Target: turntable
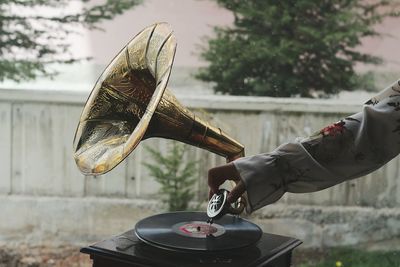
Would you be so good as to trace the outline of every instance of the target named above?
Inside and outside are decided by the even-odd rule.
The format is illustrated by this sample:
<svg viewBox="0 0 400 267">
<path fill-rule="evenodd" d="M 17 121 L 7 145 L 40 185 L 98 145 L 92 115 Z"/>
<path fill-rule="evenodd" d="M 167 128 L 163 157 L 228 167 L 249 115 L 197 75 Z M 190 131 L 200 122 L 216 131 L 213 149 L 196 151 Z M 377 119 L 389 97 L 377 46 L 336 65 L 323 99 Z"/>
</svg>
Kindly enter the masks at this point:
<svg viewBox="0 0 400 267">
<path fill-rule="evenodd" d="M 101 175 L 113 169 L 137 147 L 142 140 L 152 137 L 160 137 L 175 140 L 208 150 L 226 158 L 228 162 L 244 156 L 244 146 L 223 132 L 220 128 L 212 126 L 181 105 L 167 87 L 176 48 L 176 40 L 168 24 L 164 23 L 157 23 L 146 28 L 131 40 L 112 61 L 97 81 L 83 109 L 74 138 L 74 157 L 79 170 L 86 175 Z M 160 214 L 139 221 L 136 225 L 135 229 L 85 248 L 80 251 L 91 255 L 94 267 L 117 266 L 121 267 L 144 266 L 290 266 L 291 251 L 302 242 L 292 238 L 263 233 L 258 226 L 238 216 L 246 207 L 246 195 L 241 196 L 237 202 L 229 205 L 226 200 L 227 191 L 222 189 L 209 200 L 207 212 L 183 212 Z"/>
<path fill-rule="evenodd" d="M 166 267 L 179 266 L 191 267 L 198 266 L 227 266 L 231 267 L 262 266 L 290 266 L 292 250 L 302 243 L 298 240 L 288 237 L 263 233 L 259 227 L 252 223 L 233 215 L 225 215 L 211 225 L 207 223 L 208 216 L 201 212 L 179 212 L 162 214 L 146 218 L 136 224 L 135 229 L 84 248 L 80 251 L 90 255 L 93 261 L 93 267 L 108 267 L 112 266 L 125 267 L 139 266 L 143 267 L 158 266 Z"/>
</svg>

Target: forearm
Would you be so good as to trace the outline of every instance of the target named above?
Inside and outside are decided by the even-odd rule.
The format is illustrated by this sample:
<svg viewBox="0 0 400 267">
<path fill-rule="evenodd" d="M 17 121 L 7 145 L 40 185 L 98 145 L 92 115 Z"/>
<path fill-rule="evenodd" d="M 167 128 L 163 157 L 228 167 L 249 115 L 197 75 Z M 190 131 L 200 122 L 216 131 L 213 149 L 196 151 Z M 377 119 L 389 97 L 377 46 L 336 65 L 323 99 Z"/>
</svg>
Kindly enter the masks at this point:
<svg viewBox="0 0 400 267">
<path fill-rule="evenodd" d="M 372 172 L 386 163 L 400 152 L 400 86 L 397 81 L 394 85 L 384 90 L 376 97 L 367 102 L 362 111 L 323 129 L 314 135 L 295 142 L 284 144 L 270 153 L 262 154 L 237 160 L 234 163 L 246 186 L 252 211 L 276 201 L 286 192 L 304 193 L 317 191 L 366 174 Z"/>
</svg>

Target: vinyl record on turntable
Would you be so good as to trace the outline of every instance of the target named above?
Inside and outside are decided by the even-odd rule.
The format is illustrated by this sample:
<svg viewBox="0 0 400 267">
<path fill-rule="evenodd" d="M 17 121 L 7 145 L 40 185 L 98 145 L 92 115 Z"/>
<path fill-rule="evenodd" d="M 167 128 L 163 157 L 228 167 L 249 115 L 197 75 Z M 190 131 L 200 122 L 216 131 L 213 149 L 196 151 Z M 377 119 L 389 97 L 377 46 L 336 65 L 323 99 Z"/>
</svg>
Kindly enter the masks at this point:
<svg viewBox="0 0 400 267">
<path fill-rule="evenodd" d="M 149 245 L 165 249 L 186 251 L 218 251 L 232 249 L 243 248 L 254 244 L 262 237 L 262 231 L 257 225 L 236 216 L 226 215 L 212 224 L 207 223 L 208 218 L 206 214 L 201 212 L 176 212 L 170 213 L 160 214 L 146 218 L 138 222 L 135 227 L 135 232 L 138 238 Z"/>
</svg>

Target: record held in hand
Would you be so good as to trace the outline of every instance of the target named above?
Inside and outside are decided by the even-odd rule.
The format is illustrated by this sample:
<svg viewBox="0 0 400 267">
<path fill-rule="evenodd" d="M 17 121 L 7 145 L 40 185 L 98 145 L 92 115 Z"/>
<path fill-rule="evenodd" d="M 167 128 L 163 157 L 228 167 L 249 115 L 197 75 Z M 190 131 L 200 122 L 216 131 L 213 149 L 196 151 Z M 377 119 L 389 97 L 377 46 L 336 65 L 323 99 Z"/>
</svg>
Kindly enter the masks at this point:
<svg viewBox="0 0 400 267">
<path fill-rule="evenodd" d="M 138 222 L 135 227 L 135 232 L 139 239 L 148 244 L 166 249 L 179 250 L 202 251 L 216 251 L 241 248 L 255 244 L 260 239 L 262 232 L 258 226 L 250 222 L 238 217 L 230 215 L 226 215 L 211 225 L 206 222 L 208 218 L 206 214 L 201 212 L 177 212 L 171 213 L 160 214 L 146 218 Z"/>
</svg>

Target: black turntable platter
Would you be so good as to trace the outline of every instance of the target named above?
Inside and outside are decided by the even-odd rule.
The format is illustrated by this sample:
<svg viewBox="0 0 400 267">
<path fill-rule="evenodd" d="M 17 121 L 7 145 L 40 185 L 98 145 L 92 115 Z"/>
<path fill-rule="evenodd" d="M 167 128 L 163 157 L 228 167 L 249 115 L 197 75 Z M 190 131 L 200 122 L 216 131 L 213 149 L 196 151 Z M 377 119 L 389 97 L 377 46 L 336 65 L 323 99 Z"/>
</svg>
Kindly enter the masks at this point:
<svg viewBox="0 0 400 267">
<path fill-rule="evenodd" d="M 202 212 L 176 212 L 170 213 L 160 214 L 143 219 L 136 224 L 135 231 L 138 238 L 144 242 L 154 246 L 172 250 L 205 251 L 218 251 L 234 249 L 246 247 L 254 244 L 262 237 L 262 231 L 257 225 L 236 216 L 226 215 L 212 224 L 207 223 L 208 216 Z"/>
</svg>

